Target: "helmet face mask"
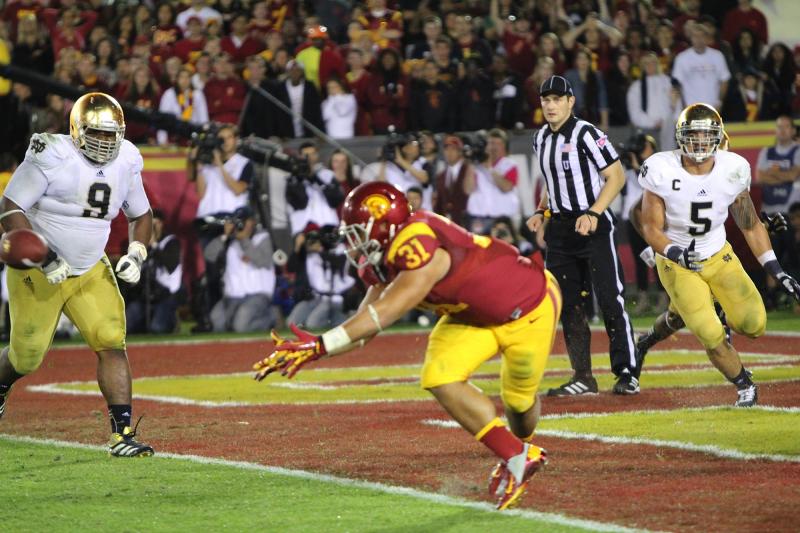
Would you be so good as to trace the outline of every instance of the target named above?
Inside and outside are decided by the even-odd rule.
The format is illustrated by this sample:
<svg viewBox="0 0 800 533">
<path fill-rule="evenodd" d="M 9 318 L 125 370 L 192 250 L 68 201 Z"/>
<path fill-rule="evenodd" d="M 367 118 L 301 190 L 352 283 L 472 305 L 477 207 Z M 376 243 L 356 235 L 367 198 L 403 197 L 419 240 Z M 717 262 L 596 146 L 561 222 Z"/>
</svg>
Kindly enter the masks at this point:
<svg viewBox="0 0 800 533">
<path fill-rule="evenodd" d="M 78 99 L 75 103 L 70 114 L 70 134 L 77 149 L 93 164 L 100 166 L 110 163 L 117 157 L 124 137 L 125 129 L 124 115 L 121 107 L 115 99 L 103 93 L 94 92 L 86 94 Z"/>
<path fill-rule="evenodd" d="M 706 104 L 693 104 L 684 109 L 679 118 L 676 127 L 676 141 L 683 155 L 697 163 L 702 163 L 714 155 L 725 137 L 722 120 L 718 113 L 713 107 Z"/>
</svg>

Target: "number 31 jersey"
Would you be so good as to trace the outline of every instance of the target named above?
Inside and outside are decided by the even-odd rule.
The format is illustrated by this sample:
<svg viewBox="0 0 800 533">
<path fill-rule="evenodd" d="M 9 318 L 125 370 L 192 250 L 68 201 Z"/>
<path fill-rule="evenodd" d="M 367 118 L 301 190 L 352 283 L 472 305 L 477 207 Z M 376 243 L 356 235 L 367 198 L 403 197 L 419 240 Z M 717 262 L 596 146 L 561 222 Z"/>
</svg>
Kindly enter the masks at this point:
<svg viewBox="0 0 800 533">
<path fill-rule="evenodd" d="M 664 200 L 666 212 L 666 226 L 665 233 L 672 242 L 684 248 L 688 247 L 694 238 L 695 249 L 704 260 L 721 250 L 726 241 L 725 223 L 729 207 L 740 193 L 749 190 L 751 179 L 749 163 L 742 157 L 732 152 L 718 150 L 714 157 L 714 165 L 709 174 L 703 176 L 690 174 L 682 167 L 680 150 L 657 153 L 648 158 L 642 166 L 638 180 L 641 186 Z"/>
<path fill-rule="evenodd" d="M 117 159 L 103 166 L 92 165 L 77 149 L 69 135 L 33 134 L 24 160 L 14 173 L 4 195 L 22 208 L 34 229 L 43 235 L 52 249 L 69 263 L 75 275 L 85 272 L 94 266 L 103 255 L 110 231 L 110 225 L 121 209 L 130 218 L 137 218 L 151 209 L 142 184 L 141 172 L 143 161 L 138 149 L 127 140 L 123 141 Z"/>
</svg>

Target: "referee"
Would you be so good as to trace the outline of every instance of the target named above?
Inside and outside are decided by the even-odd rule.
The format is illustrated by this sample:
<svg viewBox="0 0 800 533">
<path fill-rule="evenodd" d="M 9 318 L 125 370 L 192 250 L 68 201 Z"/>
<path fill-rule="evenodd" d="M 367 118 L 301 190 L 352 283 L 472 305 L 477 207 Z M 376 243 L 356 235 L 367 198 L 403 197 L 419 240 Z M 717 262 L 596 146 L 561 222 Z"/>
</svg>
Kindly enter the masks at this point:
<svg viewBox="0 0 800 533">
<path fill-rule="evenodd" d="M 607 208 L 625 184 L 624 172 L 615 151 L 606 135 L 590 123 L 575 117 L 572 112 L 575 100 L 571 85 L 563 76 L 551 76 L 541 85 L 540 92 L 542 110 L 547 123 L 535 134 L 533 146 L 546 182 L 546 191 L 535 214 L 526 222 L 534 233 L 546 222 L 545 237 L 547 245 L 546 266 L 556 277 L 561 287 L 564 305 L 561 319 L 567 348 L 574 375 L 568 382 L 547 392 L 549 396 L 569 396 L 598 393 L 597 383 L 592 374 L 590 352 L 591 335 L 584 308 L 591 303 L 591 289 L 596 293 L 610 341 L 611 369 L 618 378 L 612 390 L 617 394 L 637 394 L 639 389 L 637 361 L 631 323 L 624 308 L 622 275 L 614 240 L 615 217 Z"/>
</svg>

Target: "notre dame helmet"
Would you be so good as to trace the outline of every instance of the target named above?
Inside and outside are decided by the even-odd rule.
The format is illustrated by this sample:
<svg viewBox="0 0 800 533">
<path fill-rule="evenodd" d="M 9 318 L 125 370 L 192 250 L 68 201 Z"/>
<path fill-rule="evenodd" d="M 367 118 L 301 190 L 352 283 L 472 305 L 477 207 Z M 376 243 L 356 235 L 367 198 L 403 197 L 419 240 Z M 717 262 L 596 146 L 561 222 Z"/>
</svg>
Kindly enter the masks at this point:
<svg viewBox="0 0 800 533">
<path fill-rule="evenodd" d="M 376 181 L 362 184 L 353 189 L 347 196 L 343 205 L 340 233 L 345 239 L 348 249 L 348 259 L 354 266 L 359 267 L 359 259 L 363 256 L 370 265 L 376 266 L 380 264 L 385 249 L 400 227 L 407 221 L 411 214 L 411 207 L 403 193 L 390 184 Z"/>
<path fill-rule="evenodd" d="M 99 165 L 104 165 L 114 160 L 117 156 L 124 138 L 125 126 L 123 111 L 120 105 L 113 97 L 101 92 L 92 92 L 81 96 L 74 104 L 70 113 L 70 134 L 76 147 L 93 163 Z"/>
<path fill-rule="evenodd" d="M 704 161 L 713 156 L 725 137 L 723 122 L 718 112 L 713 106 L 703 103 L 688 105 L 681 113 L 676 124 L 676 137 L 677 143 L 683 154 L 699 163 Z"/>
</svg>

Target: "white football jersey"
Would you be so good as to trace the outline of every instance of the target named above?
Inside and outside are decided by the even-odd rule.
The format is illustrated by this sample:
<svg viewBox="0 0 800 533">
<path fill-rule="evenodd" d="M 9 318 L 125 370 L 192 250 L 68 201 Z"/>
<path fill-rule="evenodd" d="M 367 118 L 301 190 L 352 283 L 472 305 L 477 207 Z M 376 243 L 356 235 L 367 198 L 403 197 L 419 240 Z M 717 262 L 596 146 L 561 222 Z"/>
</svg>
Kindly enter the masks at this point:
<svg viewBox="0 0 800 533">
<path fill-rule="evenodd" d="M 744 158 L 732 152 L 718 150 L 714 157 L 714 165 L 710 173 L 702 176 L 689 174 L 682 166 L 680 150 L 656 153 L 647 159 L 642 166 L 638 180 L 641 186 L 664 200 L 666 211 L 666 235 L 674 243 L 686 249 L 695 239 L 695 249 L 704 260 L 720 250 L 726 242 L 725 222 L 728 216 L 728 208 L 742 191 L 749 191 L 751 180 L 750 165 Z"/>
<path fill-rule="evenodd" d="M 74 275 L 78 275 L 91 269 L 103 255 L 110 231 L 111 221 L 117 216 L 120 209 L 131 219 L 146 214 L 150 206 L 143 187 L 141 173 L 143 161 L 139 150 L 127 140 L 123 141 L 118 157 L 104 166 L 92 165 L 79 151 L 69 135 L 51 134 L 33 134 L 24 161 L 15 171 L 4 195 L 22 208 L 34 229 L 43 235 L 53 250 L 70 264 Z"/>
</svg>

